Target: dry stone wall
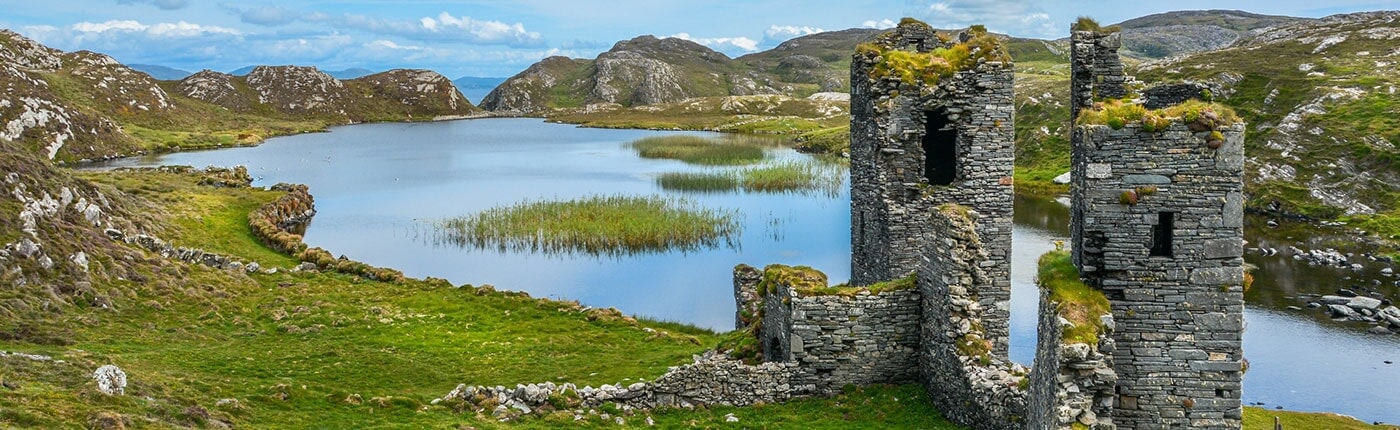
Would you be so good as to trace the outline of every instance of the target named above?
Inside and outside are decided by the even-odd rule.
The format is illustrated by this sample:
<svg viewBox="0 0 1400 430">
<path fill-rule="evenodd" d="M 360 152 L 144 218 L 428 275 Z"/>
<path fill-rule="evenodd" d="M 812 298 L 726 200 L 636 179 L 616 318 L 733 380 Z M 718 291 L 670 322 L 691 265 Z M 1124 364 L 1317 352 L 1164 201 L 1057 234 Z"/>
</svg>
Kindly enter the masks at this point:
<svg viewBox="0 0 1400 430">
<path fill-rule="evenodd" d="M 851 109 L 852 118 L 851 153 L 852 209 L 852 285 L 862 285 L 902 278 L 918 270 L 922 264 L 921 251 L 930 234 L 929 214 L 938 206 L 953 202 L 978 212 L 977 233 L 987 248 L 989 287 L 980 296 L 991 316 L 986 327 L 989 338 L 1005 339 L 1009 319 L 1011 226 L 1012 222 L 1012 168 L 1014 160 L 1014 105 L 1013 68 L 1010 62 L 978 60 L 976 65 L 930 86 L 922 82 L 910 83 L 895 76 L 876 78 L 871 73 L 881 57 L 858 53 L 853 59 Z M 940 40 L 927 25 L 903 25 L 874 41 L 883 49 L 925 52 L 951 44 Z M 932 169 L 946 163 L 954 169 L 949 184 L 931 183 Z M 1000 357 L 1006 356 L 1005 341 L 997 341 L 992 350 Z M 943 145 L 951 145 L 951 151 L 938 150 Z M 930 156 L 925 148 L 939 151 Z"/>
<path fill-rule="evenodd" d="M 1113 430 L 1117 428 L 1112 419 L 1117 375 L 1113 368 L 1112 353 L 1116 344 L 1109 334 L 1114 326 L 1111 315 L 1104 315 L 1106 329 L 1100 336 L 1097 344 L 1063 341 L 1064 329 L 1071 323 L 1060 315 L 1058 303 L 1051 300 L 1047 290 L 1042 290 L 1040 299 L 1037 349 L 1029 384 L 1027 429 L 1071 430 L 1077 427 L 1098 430 Z"/>
<path fill-rule="evenodd" d="M 782 283 L 775 283 L 763 297 L 762 324 L 758 335 L 764 347 L 765 361 L 796 363 L 798 367 L 792 378 L 793 386 L 808 387 L 810 392 L 818 394 L 835 394 L 845 385 L 898 384 L 915 382 L 918 376 L 917 356 L 920 334 L 920 305 L 917 292 L 910 290 L 889 291 L 876 294 L 863 289 L 848 294 L 804 293 Z"/>
<path fill-rule="evenodd" d="M 999 314 L 989 312 L 979 296 L 992 285 L 984 267 L 988 259 L 976 230 L 972 212 L 958 205 L 946 205 L 931 213 L 931 234 L 922 250 L 926 263 L 918 273 L 917 279 L 922 305 L 919 365 L 922 383 L 939 410 L 952 421 L 979 429 L 1020 429 L 1025 421 L 1025 392 L 1023 381 L 1027 370 L 993 351 L 992 342 L 996 339 L 985 329 Z"/>
<path fill-rule="evenodd" d="M 1074 186 L 1080 190 L 1085 217 L 1076 224 L 1082 241 L 1077 244 L 1080 270 L 1089 284 L 1103 290 L 1111 302 L 1116 323 L 1114 365 L 1119 377 L 1117 406 L 1113 414 L 1119 427 L 1141 429 L 1192 428 L 1239 428 L 1241 416 L 1240 394 L 1243 363 L 1241 340 L 1243 328 L 1243 199 L 1242 178 L 1244 126 L 1238 125 L 1220 131 L 1225 139 L 1219 148 L 1210 148 L 1210 131 L 1194 132 L 1177 120 L 1163 132 L 1149 133 L 1132 124 L 1118 131 L 1106 126 L 1083 126 L 1079 132 L 1083 139 L 1075 144 L 1083 163 L 1074 167 Z"/>
</svg>

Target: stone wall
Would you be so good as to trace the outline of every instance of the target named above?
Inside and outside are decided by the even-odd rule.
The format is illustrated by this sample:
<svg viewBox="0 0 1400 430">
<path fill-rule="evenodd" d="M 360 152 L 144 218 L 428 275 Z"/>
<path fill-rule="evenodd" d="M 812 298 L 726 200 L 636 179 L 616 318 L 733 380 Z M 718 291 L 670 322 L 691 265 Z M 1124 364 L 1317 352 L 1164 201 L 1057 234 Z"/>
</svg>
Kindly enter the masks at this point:
<svg viewBox="0 0 1400 430">
<path fill-rule="evenodd" d="M 1121 428 L 1154 429 L 1191 427 L 1240 428 L 1240 395 L 1242 371 L 1243 192 L 1242 181 L 1244 126 L 1239 124 L 1220 130 L 1224 142 L 1213 139 L 1209 130 L 1195 131 L 1176 119 L 1165 130 L 1147 134 L 1135 123 L 1118 130 L 1105 126 L 1080 126 L 1072 149 L 1076 153 L 1072 186 L 1077 197 L 1074 230 L 1077 264 L 1087 284 L 1103 290 L 1111 302 L 1115 322 L 1113 362 L 1119 378 L 1114 421 Z"/>
<path fill-rule="evenodd" d="M 441 398 L 435 399 L 432 403 L 452 402 L 471 407 L 503 421 L 527 414 L 544 414 L 559 406 L 581 408 L 575 413 L 582 415 L 585 409 L 597 408 L 610 403 L 625 411 L 664 408 L 689 408 L 709 406 L 746 406 L 784 402 L 796 396 L 810 395 L 810 387 L 793 386 L 790 382 L 797 365 L 789 363 L 765 363 L 757 365 L 747 365 L 710 350 L 704 355 L 695 356 L 692 364 L 672 367 L 665 374 L 653 381 L 636 382 L 629 385 L 607 384 L 597 387 L 579 387 L 570 383 L 557 384 L 550 382 L 517 385 L 513 387 L 459 385 Z"/>
<path fill-rule="evenodd" d="M 1034 366 L 1030 375 L 1027 429 L 1073 430 L 1077 424 L 1089 429 L 1102 430 L 1116 430 L 1112 417 L 1117 376 L 1113 369 L 1112 353 L 1116 344 L 1110 335 L 1113 325 L 1111 315 L 1105 315 L 1106 331 L 1101 333 L 1097 344 L 1069 343 L 1063 340 L 1064 329 L 1070 322 L 1061 316 L 1058 303 L 1051 300 L 1048 290 L 1042 289 L 1039 308 L 1038 339 Z"/>
<path fill-rule="evenodd" d="M 930 234 L 929 213 L 942 204 L 955 203 L 979 212 L 977 228 L 990 262 L 986 270 L 991 287 L 980 296 L 987 302 L 986 312 L 1009 316 L 1011 227 L 1012 223 L 1012 172 L 1014 157 L 1014 134 L 1013 65 L 1009 62 L 978 60 L 976 65 L 930 85 L 903 81 L 896 77 L 873 78 L 871 71 L 881 57 L 869 52 L 855 55 L 852 65 L 852 133 L 851 137 L 852 225 L 852 285 L 862 285 L 902 278 L 918 270 L 923 262 L 920 254 Z M 929 184 L 923 141 L 930 121 L 947 121 L 954 133 L 955 174 L 949 185 Z M 915 23 L 903 25 L 873 42 L 883 49 L 925 52 L 951 43 L 940 41 L 926 25 Z M 1008 318 L 988 318 L 986 330 L 991 337 L 1006 337 Z M 998 342 L 993 353 L 1005 357 L 1004 342 Z"/>
<path fill-rule="evenodd" d="M 973 213 L 958 205 L 945 205 L 930 213 L 931 233 L 922 249 L 926 263 L 918 272 L 917 280 L 922 306 L 919 358 L 920 379 L 935 405 L 950 421 L 980 429 L 1021 429 L 1025 412 L 1025 391 L 1022 383 L 1026 370 L 994 352 L 993 341 L 1005 342 L 1005 338 L 996 338 L 985 329 L 993 319 L 1005 317 L 988 311 L 979 296 L 992 285 L 982 263 L 989 261 L 977 233 Z"/>
<path fill-rule="evenodd" d="M 859 386 L 884 383 L 899 384 L 915 382 L 918 376 L 917 353 L 919 345 L 920 302 L 916 290 L 901 290 L 872 293 L 868 290 L 856 288 L 832 294 L 805 292 L 782 283 L 774 283 L 763 297 L 763 310 L 759 338 L 764 350 L 765 361 L 795 363 L 798 367 L 792 378 L 792 385 L 812 388 L 812 393 L 831 394 L 839 392 L 847 383 Z"/>
<path fill-rule="evenodd" d="M 733 285 L 736 304 L 736 313 L 735 317 L 736 329 L 743 329 L 757 321 L 762 304 L 756 288 L 762 279 L 762 272 L 751 266 L 744 264 L 739 264 L 734 268 L 733 277 Z"/>
<path fill-rule="evenodd" d="M 1071 93 L 1070 108 L 1071 142 L 1082 141 L 1079 128 L 1074 126 L 1081 111 L 1092 106 L 1095 101 L 1107 98 L 1119 98 L 1126 95 L 1126 77 L 1117 51 L 1121 46 L 1121 34 L 1116 32 L 1106 33 L 1094 31 L 1078 31 L 1071 28 Z M 1070 195 L 1072 224 L 1070 244 L 1081 243 L 1082 238 L 1078 236 L 1081 230 L 1073 225 L 1084 217 L 1084 211 L 1080 204 L 1084 199 L 1077 187 L 1071 187 Z M 1076 176 L 1073 167 L 1083 165 L 1082 153 L 1071 150 L 1071 179 Z M 1075 246 L 1071 251 L 1074 261 L 1078 264 L 1080 255 Z"/>
</svg>

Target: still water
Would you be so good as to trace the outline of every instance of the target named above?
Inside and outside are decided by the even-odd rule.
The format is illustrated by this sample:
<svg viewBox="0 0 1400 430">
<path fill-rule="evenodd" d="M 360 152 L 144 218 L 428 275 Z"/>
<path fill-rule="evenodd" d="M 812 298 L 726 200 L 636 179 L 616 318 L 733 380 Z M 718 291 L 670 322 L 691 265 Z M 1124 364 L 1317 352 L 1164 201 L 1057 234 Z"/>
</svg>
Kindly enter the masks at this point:
<svg viewBox="0 0 1400 430">
<path fill-rule="evenodd" d="M 272 139 L 258 147 L 182 153 L 117 160 L 107 166 L 203 165 L 246 165 L 260 187 L 285 182 L 308 184 L 319 210 L 305 237 L 306 243 L 374 265 L 398 268 L 409 276 L 446 278 L 457 284 L 483 284 L 601 307 L 616 307 L 626 313 L 726 330 L 733 326 L 731 268 L 739 263 L 809 265 L 826 273 L 834 284 L 849 278 L 849 195 L 844 186 L 837 194 L 693 194 L 665 192 L 654 184 L 655 176 L 667 172 L 704 170 L 675 161 L 639 159 L 624 143 L 638 138 L 674 132 L 590 129 L 548 123 L 535 119 L 493 119 L 431 123 L 355 125 L 320 133 Z M 739 210 L 744 227 L 738 246 L 613 258 L 509 253 L 438 245 L 424 222 L 471 213 L 524 200 L 565 199 L 598 194 L 682 196 L 708 208 Z M 1321 324 L 1308 316 L 1279 312 L 1251 305 L 1246 310 L 1245 348 L 1251 367 L 1245 378 L 1245 401 L 1298 410 L 1327 410 L 1370 420 L 1400 422 L 1400 366 L 1383 364 L 1400 360 L 1400 337 L 1371 337 L 1356 330 Z M 1013 237 L 1012 359 L 1027 364 L 1034 355 L 1038 292 L 1034 284 L 1036 259 L 1068 234 L 1069 209 L 1054 200 L 1018 196 Z M 1273 289 L 1280 276 L 1259 277 L 1254 289 Z M 806 157 L 786 149 L 774 149 L 775 158 Z M 1296 265 L 1286 269 L 1308 273 L 1309 266 Z"/>
</svg>

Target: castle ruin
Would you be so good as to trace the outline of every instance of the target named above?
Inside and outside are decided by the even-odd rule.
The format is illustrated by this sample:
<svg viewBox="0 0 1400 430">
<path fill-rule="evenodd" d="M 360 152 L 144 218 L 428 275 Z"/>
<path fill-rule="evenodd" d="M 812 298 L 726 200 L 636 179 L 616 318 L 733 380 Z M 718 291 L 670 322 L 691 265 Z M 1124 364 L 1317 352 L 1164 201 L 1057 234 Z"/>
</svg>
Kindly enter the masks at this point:
<svg viewBox="0 0 1400 430">
<path fill-rule="evenodd" d="M 1117 32 L 1072 31 L 1072 108 L 1077 121 L 1072 136 L 1072 259 L 1084 283 L 1107 298 L 1111 312 L 1096 317 L 1094 342 L 1063 335 L 1073 328 L 1062 305 L 1042 288 L 1036 359 L 1031 370 L 1008 360 L 1014 102 L 1013 65 L 997 42 L 980 27 L 950 36 L 907 18 L 898 28 L 859 48 L 852 62 L 852 279 L 849 286 L 830 287 L 821 273 L 801 267 L 735 268 L 739 326 L 753 327 L 767 362 L 784 363 L 794 393 L 833 394 L 846 384 L 919 383 L 949 420 L 978 429 L 1092 429 L 1240 428 L 1240 383 L 1244 366 L 1241 345 L 1243 299 L 1242 172 L 1244 126 L 1202 105 L 1098 123 L 1078 120 L 1082 108 L 1097 112 L 1102 103 L 1136 95 L 1117 55 Z M 1156 99 L 1163 108 L 1192 98 L 1188 87 L 1175 86 Z"/>
</svg>

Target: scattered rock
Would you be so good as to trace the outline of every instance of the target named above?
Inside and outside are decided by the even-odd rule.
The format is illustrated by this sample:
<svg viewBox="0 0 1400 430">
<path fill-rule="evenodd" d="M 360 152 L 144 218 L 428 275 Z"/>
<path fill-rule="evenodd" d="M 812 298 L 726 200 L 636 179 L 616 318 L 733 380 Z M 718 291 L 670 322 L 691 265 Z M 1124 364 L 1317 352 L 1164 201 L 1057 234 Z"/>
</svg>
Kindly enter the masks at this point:
<svg viewBox="0 0 1400 430">
<path fill-rule="evenodd" d="M 740 421 L 738 417 L 736 417 L 733 413 L 729 413 L 724 416 L 725 422 L 731 423 L 735 423 Z"/>
<path fill-rule="evenodd" d="M 1385 327 L 1379 326 L 1374 326 L 1367 330 L 1367 333 L 1371 334 L 1382 335 L 1389 335 L 1394 333 Z"/>
<path fill-rule="evenodd" d="M 93 374 L 92 377 L 97 383 L 98 390 L 109 395 L 123 395 L 127 382 L 127 374 L 115 365 L 108 364 L 98 368 Z"/>
</svg>

